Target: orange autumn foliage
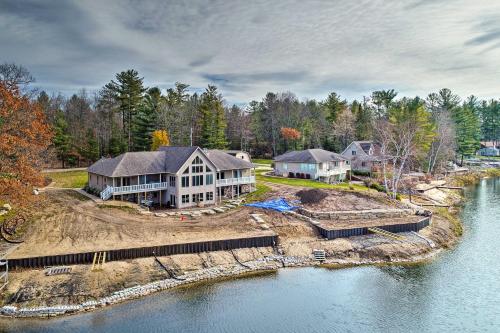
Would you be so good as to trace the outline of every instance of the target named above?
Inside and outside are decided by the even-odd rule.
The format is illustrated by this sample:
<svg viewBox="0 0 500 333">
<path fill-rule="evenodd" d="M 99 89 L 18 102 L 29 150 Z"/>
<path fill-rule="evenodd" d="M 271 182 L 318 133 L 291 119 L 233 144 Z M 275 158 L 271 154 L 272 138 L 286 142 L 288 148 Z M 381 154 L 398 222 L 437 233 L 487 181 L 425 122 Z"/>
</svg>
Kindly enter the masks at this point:
<svg viewBox="0 0 500 333">
<path fill-rule="evenodd" d="M 47 123 L 43 112 L 39 105 L 26 96 L 22 96 L 16 88 L 9 88 L 0 81 L 0 200 L 12 202 L 19 204 L 25 203 L 31 195 L 32 187 L 43 185 L 43 178 L 41 174 L 42 157 L 51 143 L 52 133 L 50 127 Z"/>
<path fill-rule="evenodd" d="M 281 134 L 285 140 L 295 140 L 300 139 L 301 135 L 301 132 L 294 128 L 283 127 L 282 129 L 281 127 Z"/>
</svg>

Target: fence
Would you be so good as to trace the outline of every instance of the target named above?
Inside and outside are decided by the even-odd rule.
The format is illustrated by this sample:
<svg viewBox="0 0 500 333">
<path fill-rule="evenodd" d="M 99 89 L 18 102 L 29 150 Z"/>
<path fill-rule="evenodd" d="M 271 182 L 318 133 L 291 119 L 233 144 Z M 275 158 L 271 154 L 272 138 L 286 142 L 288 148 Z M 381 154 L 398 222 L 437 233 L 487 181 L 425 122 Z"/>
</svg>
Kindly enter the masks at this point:
<svg viewBox="0 0 500 333">
<path fill-rule="evenodd" d="M 106 261 L 115 261 L 156 256 L 164 256 L 178 254 L 188 254 L 212 251 L 222 251 L 242 248 L 263 247 L 270 247 L 278 245 L 278 235 L 264 236 L 244 238 L 177 244 L 173 244 L 158 246 L 136 248 L 101 251 L 97 250 L 92 252 L 67 254 L 14 259 L 8 259 L 9 269 L 24 268 L 36 268 L 48 266 L 86 264 L 92 263 L 93 257 L 95 252 L 106 252 Z"/>
<path fill-rule="evenodd" d="M 347 229 L 327 229 L 317 225 L 317 227 L 321 235 L 326 238 L 331 239 L 347 237 L 364 235 L 369 234 L 368 227 L 355 228 Z M 429 225 L 431 217 L 426 217 L 421 220 L 417 222 L 413 223 L 398 224 L 390 225 L 376 226 L 376 227 L 393 233 L 414 231 L 416 232 Z"/>
</svg>

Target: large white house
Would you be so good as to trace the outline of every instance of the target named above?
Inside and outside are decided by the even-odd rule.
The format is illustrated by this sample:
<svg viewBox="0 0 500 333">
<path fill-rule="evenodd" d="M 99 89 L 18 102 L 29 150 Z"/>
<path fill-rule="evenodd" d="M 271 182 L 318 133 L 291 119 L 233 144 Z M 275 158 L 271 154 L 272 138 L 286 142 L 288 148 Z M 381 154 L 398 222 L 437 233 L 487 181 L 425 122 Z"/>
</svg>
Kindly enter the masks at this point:
<svg viewBox="0 0 500 333">
<path fill-rule="evenodd" d="M 122 154 L 114 158 L 102 158 L 88 168 L 88 183 L 90 188 L 101 193 L 100 197 L 104 200 L 110 199 L 131 201 L 139 203 L 147 202 L 162 206 L 181 208 L 205 204 L 214 204 L 224 197 L 229 198 L 236 197 L 243 193 L 247 193 L 255 190 L 255 178 L 252 164 L 240 158 L 237 158 L 219 150 L 204 150 L 198 147 L 179 147 L 163 146 L 158 151 L 146 152 L 130 152 Z"/>
<path fill-rule="evenodd" d="M 328 183 L 332 183 L 344 180 L 350 168 L 350 163 L 348 159 L 336 153 L 320 149 L 309 149 L 301 151 L 291 151 L 274 158 L 274 171 L 276 175 L 293 178 L 303 178 L 317 180 Z"/>
</svg>

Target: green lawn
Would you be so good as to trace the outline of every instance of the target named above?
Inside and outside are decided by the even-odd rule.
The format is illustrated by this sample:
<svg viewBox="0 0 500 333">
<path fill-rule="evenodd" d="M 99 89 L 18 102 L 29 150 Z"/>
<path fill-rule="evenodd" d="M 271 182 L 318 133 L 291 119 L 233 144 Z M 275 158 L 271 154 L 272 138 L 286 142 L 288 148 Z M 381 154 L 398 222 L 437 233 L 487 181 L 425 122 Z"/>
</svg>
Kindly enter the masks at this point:
<svg viewBox="0 0 500 333">
<path fill-rule="evenodd" d="M 65 188 L 83 188 L 86 184 L 88 180 L 87 172 L 84 170 L 78 170 L 80 171 L 75 171 L 55 172 L 45 173 L 44 176 L 51 178 L 54 183 L 55 181 L 54 187 Z"/>
<path fill-rule="evenodd" d="M 246 203 L 256 202 L 257 201 L 261 201 L 265 198 L 267 193 L 271 191 L 270 187 L 266 185 L 257 183 L 256 186 L 256 190 L 246 195 Z"/>
<path fill-rule="evenodd" d="M 312 180 L 292 178 L 272 177 L 263 175 L 262 172 L 256 171 L 256 177 L 257 181 L 264 181 L 272 183 L 294 186 L 301 187 L 318 188 L 347 190 L 351 189 L 358 190 L 367 190 L 369 189 L 365 186 L 354 184 L 345 183 L 333 184 L 328 184 Z"/>
<path fill-rule="evenodd" d="M 270 165 L 272 164 L 272 160 L 270 159 L 252 159 L 252 162 L 256 164 L 263 164 Z"/>
</svg>

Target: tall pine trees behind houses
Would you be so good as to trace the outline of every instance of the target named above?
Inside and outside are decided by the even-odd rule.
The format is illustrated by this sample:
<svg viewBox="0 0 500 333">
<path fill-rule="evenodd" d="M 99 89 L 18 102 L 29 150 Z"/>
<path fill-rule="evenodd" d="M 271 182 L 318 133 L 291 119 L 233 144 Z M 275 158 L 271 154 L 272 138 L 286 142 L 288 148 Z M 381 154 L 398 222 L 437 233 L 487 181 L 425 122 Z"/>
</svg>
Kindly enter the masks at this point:
<svg viewBox="0 0 500 333">
<path fill-rule="evenodd" d="M 177 81 L 172 88 L 163 90 L 158 87 L 147 87 L 137 70 L 129 69 L 115 75 L 114 79 L 94 93 L 82 90 L 71 96 L 33 92 L 28 95 L 41 109 L 53 134 L 50 150 L 56 162 L 52 166 L 85 166 L 104 156 L 115 156 L 124 152 L 156 149 L 160 141 L 180 146 L 193 145 L 217 149 L 244 149 L 254 156 L 270 158 L 291 149 L 322 148 L 340 153 L 353 140 L 380 140 L 381 125 L 396 131 L 384 133 L 401 134 L 403 127 L 395 124 L 408 124 L 398 117 L 409 117 L 408 111 L 418 117 L 413 119 L 423 128 L 414 128 L 419 134 L 426 133 L 421 144 L 412 146 L 412 154 L 406 167 L 433 173 L 441 169 L 451 160 L 461 163 L 464 158 L 474 155 L 482 140 L 500 143 L 500 102 L 496 99 L 481 101 L 472 95 L 464 100 L 447 88 L 431 93 L 425 99 L 402 97 L 393 89 L 375 91 L 369 96 L 362 96 L 350 103 L 337 92 L 331 92 L 323 100 L 299 99 L 293 92 L 269 92 L 260 99 L 237 105 L 227 105 L 221 92 L 215 85 L 208 85 L 205 89 L 193 88 Z M 0 65 L 0 79 L 6 87 L 17 86 L 24 91 L 34 79 L 25 68 L 11 64 Z M 288 135 L 292 129 L 297 135 L 292 138 Z M 399 155 L 388 150 L 390 157 Z"/>
</svg>

